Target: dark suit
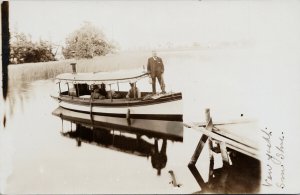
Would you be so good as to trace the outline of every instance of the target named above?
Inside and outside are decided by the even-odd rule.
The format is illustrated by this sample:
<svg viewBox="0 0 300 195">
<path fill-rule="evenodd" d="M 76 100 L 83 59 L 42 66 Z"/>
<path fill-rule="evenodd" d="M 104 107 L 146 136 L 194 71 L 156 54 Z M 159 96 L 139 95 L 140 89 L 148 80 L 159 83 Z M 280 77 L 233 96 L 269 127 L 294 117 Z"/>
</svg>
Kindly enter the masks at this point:
<svg viewBox="0 0 300 195">
<path fill-rule="evenodd" d="M 159 57 L 150 57 L 148 60 L 147 70 L 150 74 L 152 79 L 152 87 L 153 93 L 156 93 L 156 78 L 158 79 L 162 92 L 165 92 L 165 86 L 163 78 L 164 69 L 164 65 L 162 59 Z"/>
<path fill-rule="evenodd" d="M 168 140 L 164 139 L 163 140 L 162 146 L 160 151 L 159 152 L 158 144 L 158 140 L 156 139 L 155 138 L 154 151 L 151 155 L 151 163 L 153 168 L 157 169 L 157 174 L 160 175 L 161 171 L 161 169 L 165 168 L 167 161 L 167 156 L 166 152 L 167 146 L 167 141 Z"/>
</svg>

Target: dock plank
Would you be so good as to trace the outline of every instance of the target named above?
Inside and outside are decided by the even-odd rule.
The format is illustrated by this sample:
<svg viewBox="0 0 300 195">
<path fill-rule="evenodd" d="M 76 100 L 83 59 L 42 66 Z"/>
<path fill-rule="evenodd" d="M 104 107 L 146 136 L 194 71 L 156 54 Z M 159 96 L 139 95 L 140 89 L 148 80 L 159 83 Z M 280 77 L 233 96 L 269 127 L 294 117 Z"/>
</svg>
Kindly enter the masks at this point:
<svg viewBox="0 0 300 195">
<path fill-rule="evenodd" d="M 192 123 L 194 122 L 184 123 L 184 127 L 192 128 L 199 131 L 215 140 L 220 141 L 225 143 L 227 147 L 247 155 L 259 160 L 260 160 L 259 154 L 259 150 L 255 141 L 257 136 L 257 126 L 256 122 L 252 121 L 241 121 L 241 123 L 232 122 L 227 124 L 221 123 L 218 125 L 214 125 L 213 130 L 209 132 L 205 127 L 204 123 Z"/>
</svg>

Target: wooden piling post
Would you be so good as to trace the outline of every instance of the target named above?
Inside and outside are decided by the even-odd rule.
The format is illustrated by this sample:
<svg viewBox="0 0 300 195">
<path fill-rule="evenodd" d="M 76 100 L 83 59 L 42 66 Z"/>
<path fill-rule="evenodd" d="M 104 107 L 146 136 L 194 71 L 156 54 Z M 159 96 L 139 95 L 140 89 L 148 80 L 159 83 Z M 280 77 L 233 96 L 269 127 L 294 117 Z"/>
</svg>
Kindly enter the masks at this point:
<svg viewBox="0 0 300 195">
<path fill-rule="evenodd" d="M 191 159 L 188 165 L 188 167 L 202 190 L 204 190 L 207 188 L 211 188 L 209 183 L 214 182 L 212 183 L 218 182 L 218 185 L 223 186 L 225 189 L 228 175 L 230 170 L 229 167 L 232 163 L 230 156 L 227 150 L 227 146 L 228 147 L 234 146 L 236 149 L 245 148 L 247 149 L 246 146 L 239 142 L 237 147 L 237 141 L 235 141 L 222 135 L 221 129 L 215 128 L 211 118 L 209 109 L 205 109 L 205 125 L 198 126 L 198 124 L 189 126 L 186 127 L 191 127 L 197 129 L 201 128 L 202 134 L 197 146 Z M 209 151 L 209 176 L 208 183 L 205 183 L 195 165 L 203 149 L 206 142 L 207 142 Z M 214 158 L 213 153 L 215 152 L 222 155 L 223 166 L 222 170 L 214 171 Z M 213 148 L 213 140 L 217 144 L 217 148 Z"/>
<path fill-rule="evenodd" d="M 196 180 L 201 188 L 203 188 L 205 187 L 205 183 L 203 179 L 200 174 L 195 165 L 204 147 L 207 140 L 208 140 L 209 149 L 210 157 L 209 180 L 210 180 L 213 174 L 212 173 L 214 164 L 213 161 L 213 156 L 211 151 L 212 147 L 212 143 L 210 138 L 207 135 L 203 134 L 202 135 L 195 150 L 190 162 L 189 161 L 188 167 Z M 206 108 L 208 109 L 205 109 L 206 129 L 210 131 L 212 131 L 213 127 L 212 120 L 210 116 L 210 109 Z"/>
<path fill-rule="evenodd" d="M 209 166 L 209 178 L 208 182 L 209 181 L 211 180 L 213 176 L 213 172 L 214 162 L 213 153 L 212 148 L 213 150 L 212 142 L 211 138 L 208 138 L 208 142 L 209 156 L 210 163 Z M 213 127 L 212 119 L 210 115 L 210 109 L 206 108 L 208 109 L 205 109 L 206 126 L 205 128 L 209 131 L 212 131 Z"/>
<path fill-rule="evenodd" d="M 210 120 L 211 119 L 210 114 L 210 109 L 208 108 L 205 109 L 205 115 L 206 123 L 207 125 Z"/>
<path fill-rule="evenodd" d="M 211 138 L 208 138 L 208 142 L 209 158 L 209 162 L 210 160 L 209 165 L 209 177 L 208 182 L 211 181 L 211 180 L 213 177 L 214 164 L 214 160 L 213 151 L 212 152 L 213 147 Z"/>
<path fill-rule="evenodd" d="M 188 167 L 196 180 L 198 184 L 201 188 L 205 186 L 205 183 L 198 170 L 195 165 L 204 147 L 206 141 L 207 141 L 208 138 L 209 137 L 204 134 L 203 134 L 200 139 L 192 157 L 190 163 L 189 161 Z"/>
<path fill-rule="evenodd" d="M 223 164 L 225 167 L 231 165 L 230 156 L 229 156 L 227 151 L 226 144 L 225 142 L 219 142 L 220 149 L 222 157 L 223 163 Z"/>
</svg>

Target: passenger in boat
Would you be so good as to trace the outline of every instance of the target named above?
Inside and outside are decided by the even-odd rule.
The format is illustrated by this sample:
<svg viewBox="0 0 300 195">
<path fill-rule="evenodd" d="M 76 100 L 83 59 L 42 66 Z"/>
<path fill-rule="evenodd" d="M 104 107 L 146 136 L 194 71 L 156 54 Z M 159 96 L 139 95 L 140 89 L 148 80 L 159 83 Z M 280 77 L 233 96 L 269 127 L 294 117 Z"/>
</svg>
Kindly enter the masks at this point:
<svg viewBox="0 0 300 195">
<path fill-rule="evenodd" d="M 159 56 L 158 58 L 156 51 L 152 51 L 152 57 L 148 58 L 148 61 L 147 70 L 149 74 L 152 79 L 152 93 L 155 94 L 156 94 L 156 78 L 157 78 L 161 88 L 163 94 L 166 93 L 165 90 L 165 85 L 163 77 L 164 69 L 164 65 L 162 60 Z"/>
<path fill-rule="evenodd" d="M 98 85 L 94 85 L 93 88 L 93 92 L 91 93 L 92 99 L 99 99 L 100 98 L 100 94 Z"/>
<path fill-rule="evenodd" d="M 121 99 L 122 97 L 121 93 L 117 92 L 115 92 L 112 94 L 112 98 L 115 99 Z"/>
<path fill-rule="evenodd" d="M 117 93 L 113 90 L 111 90 L 107 92 L 107 98 L 110 99 L 115 99 L 115 94 Z"/>
<path fill-rule="evenodd" d="M 153 168 L 157 169 L 157 175 L 160 175 L 161 173 L 161 169 L 165 168 L 167 161 L 167 156 L 166 151 L 167 145 L 167 141 L 168 140 L 164 139 L 163 140 L 162 146 L 160 152 L 158 146 L 158 141 L 159 140 L 155 139 L 155 143 L 154 148 L 155 146 L 154 150 L 151 155 L 151 163 Z"/>
<path fill-rule="evenodd" d="M 134 83 L 129 83 L 131 88 L 130 89 L 127 94 L 126 97 L 127 98 L 140 98 L 141 96 L 141 92 L 140 94 L 139 90 Z"/>
<path fill-rule="evenodd" d="M 100 91 L 99 89 L 100 95 L 101 95 L 105 97 L 107 97 L 106 85 L 103 83 L 100 85 Z"/>
</svg>

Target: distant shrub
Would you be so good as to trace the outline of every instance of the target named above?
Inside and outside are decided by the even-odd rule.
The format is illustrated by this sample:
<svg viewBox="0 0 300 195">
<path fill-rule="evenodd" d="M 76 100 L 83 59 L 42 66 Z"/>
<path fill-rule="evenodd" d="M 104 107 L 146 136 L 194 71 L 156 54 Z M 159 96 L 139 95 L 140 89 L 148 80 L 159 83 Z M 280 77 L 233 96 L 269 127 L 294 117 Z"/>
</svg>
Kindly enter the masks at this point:
<svg viewBox="0 0 300 195">
<path fill-rule="evenodd" d="M 76 58 L 92 58 L 95 56 L 103 56 L 111 52 L 115 51 L 116 47 L 114 44 L 108 42 L 105 37 L 102 31 L 97 28 L 90 23 L 89 22 L 85 22 L 80 28 L 69 35 L 66 39 L 66 46 L 63 50 L 63 54 L 65 58 L 65 59 Z"/>
<path fill-rule="evenodd" d="M 54 61 L 55 59 L 54 55 L 52 52 L 52 48 L 51 44 L 45 41 L 41 40 L 37 42 L 32 42 L 29 37 L 22 33 L 14 32 L 16 33 L 12 33 L 12 37 L 10 41 L 10 63 L 15 64 L 27 63 L 36 62 L 41 62 Z"/>
</svg>

